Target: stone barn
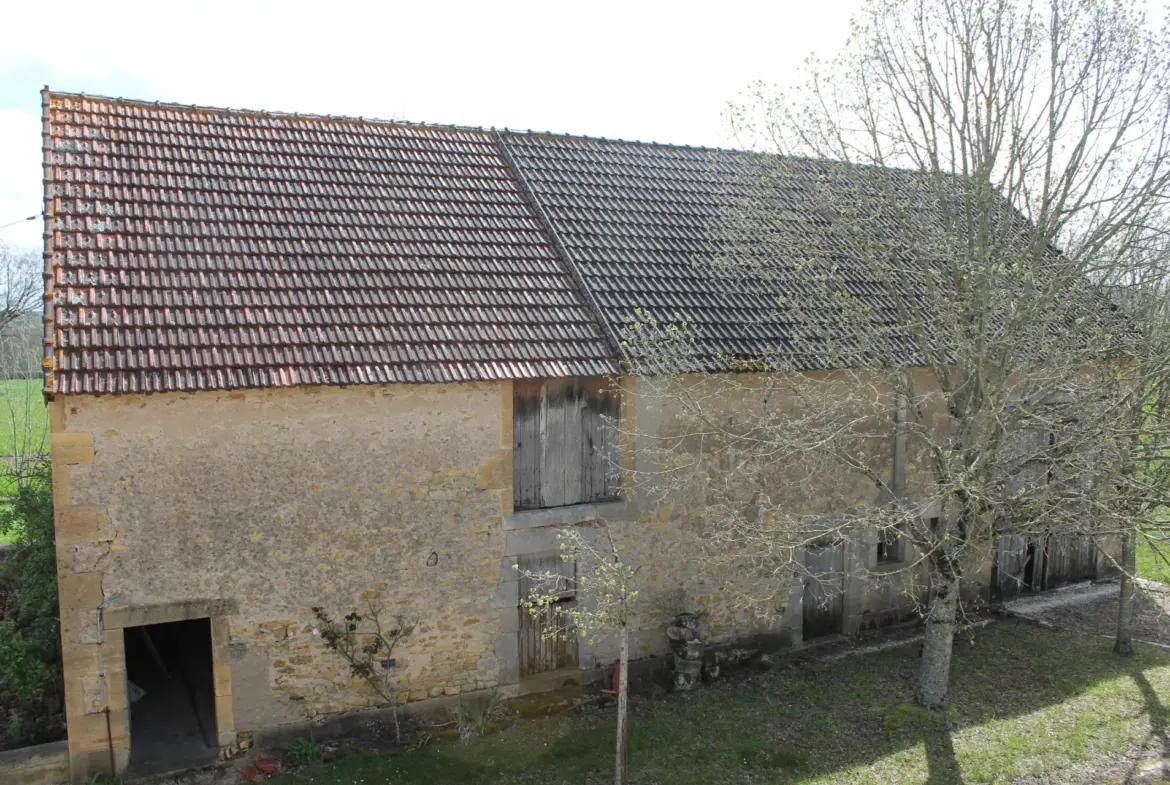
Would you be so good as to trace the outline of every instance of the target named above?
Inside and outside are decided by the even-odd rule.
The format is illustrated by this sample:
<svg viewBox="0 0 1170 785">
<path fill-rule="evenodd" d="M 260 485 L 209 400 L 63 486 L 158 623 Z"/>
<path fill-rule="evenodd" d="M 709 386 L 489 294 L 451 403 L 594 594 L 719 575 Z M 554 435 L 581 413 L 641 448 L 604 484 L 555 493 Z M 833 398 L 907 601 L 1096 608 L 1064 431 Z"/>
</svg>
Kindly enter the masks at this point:
<svg viewBox="0 0 1170 785">
<path fill-rule="evenodd" d="M 764 341 L 737 313 L 767 310 L 767 293 L 746 293 L 732 302 L 690 272 L 712 212 L 709 150 L 565 136 L 172 105 L 46 91 L 43 95 L 45 205 L 45 392 L 49 407 L 69 747 L 74 778 L 131 765 L 141 771 L 200 765 L 289 724 L 375 705 L 374 696 L 321 641 L 314 607 L 340 617 L 372 598 L 417 624 L 392 663 L 397 696 L 421 707 L 479 691 L 509 694 L 552 687 L 614 662 L 606 642 L 547 646 L 520 610 L 519 567 L 548 565 L 559 527 L 605 519 L 637 564 L 653 609 L 639 617 L 633 656 L 653 657 L 669 650 L 664 632 L 682 596 L 702 611 L 717 641 L 753 633 L 753 621 L 735 609 L 735 576 L 706 574 L 693 561 L 700 494 L 648 507 L 623 487 L 612 466 L 637 466 L 639 445 L 602 425 L 614 418 L 647 433 L 670 432 L 672 412 L 637 404 L 632 377 L 623 376 L 617 329 L 639 306 L 696 319 L 712 352 L 757 350 Z M 809 554 L 843 577 L 827 613 L 804 613 L 799 584 L 769 631 L 790 642 L 882 624 L 913 614 L 904 595 L 850 576 L 907 558 L 894 542 Z M 921 470 L 891 435 L 888 466 L 895 486 Z M 875 499 L 872 483 L 847 491 L 857 504 Z"/>
</svg>

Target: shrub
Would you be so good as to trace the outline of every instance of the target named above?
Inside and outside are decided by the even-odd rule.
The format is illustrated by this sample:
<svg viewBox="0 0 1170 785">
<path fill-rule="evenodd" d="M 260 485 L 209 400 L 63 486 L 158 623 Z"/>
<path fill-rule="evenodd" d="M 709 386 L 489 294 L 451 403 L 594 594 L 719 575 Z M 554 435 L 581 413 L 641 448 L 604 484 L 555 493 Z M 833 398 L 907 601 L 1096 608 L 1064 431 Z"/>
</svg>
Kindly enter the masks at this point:
<svg viewBox="0 0 1170 785">
<path fill-rule="evenodd" d="M 286 749 L 287 760 L 296 765 L 306 765 L 323 760 L 325 750 L 323 746 L 310 736 L 309 738 L 296 738 L 290 741 Z"/>
<path fill-rule="evenodd" d="M 0 613 L 0 717 L 4 722 L 3 746 L 8 747 L 53 740 L 63 735 L 59 716 L 63 701 L 51 484 L 47 469 L 36 473 L 20 486 L 13 501 L 0 507 L 0 534 L 14 535 L 16 542 L 0 567 L 0 597 L 4 598 Z"/>
</svg>

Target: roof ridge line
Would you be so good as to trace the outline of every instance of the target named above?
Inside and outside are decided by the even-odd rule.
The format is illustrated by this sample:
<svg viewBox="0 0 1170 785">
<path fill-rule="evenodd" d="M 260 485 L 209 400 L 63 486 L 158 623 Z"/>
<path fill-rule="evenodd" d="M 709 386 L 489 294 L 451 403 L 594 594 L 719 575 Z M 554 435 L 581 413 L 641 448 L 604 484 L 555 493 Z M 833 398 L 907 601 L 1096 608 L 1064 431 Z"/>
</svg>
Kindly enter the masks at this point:
<svg viewBox="0 0 1170 785">
<path fill-rule="evenodd" d="M 494 127 L 490 130 L 496 133 L 535 137 L 547 137 L 595 142 L 602 142 L 660 148 L 691 150 L 699 152 L 732 153 L 742 153 L 764 155 L 778 155 L 744 148 L 723 147 L 685 144 L 599 136 L 543 131 L 512 129 L 506 127 L 499 129 Z"/>
<path fill-rule="evenodd" d="M 276 119 L 313 120 L 366 123 L 379 126 L 396 126 L 447 131 L 468 131 L 489 134 L 507 134 L 635 145 L 649 147 L 692 150 L 702 152 L 760 153 L 749 149 L 685 144 L 554 132 L 478 126 L 392 119 L 376 117 L 293 112 L 159 101 L 71 91 L 53 90 L 46 86 L 42 92 L 51 97 L 67 97 L 141 107 L 148 109 L 164 109 L 215 113 Z"/>
<path fill-rule="evenodd" d="M 445 131 L 466 131 L 490 134 L 492 129 L 481 126 L 435 123 L 424 121 L 412 121 L 360 116 L 307 113 L 216 106 L 147 100 L 68 91 L 52 90 L 46 87 L 41 91 L 49 97 L 65 97 L 136 106 L 148 109 L 181 110 L 278 119 L 303 120 L 319 120 L 339 122 L 362 123 L 381 126 L 397 126 Z"/>
</svg>

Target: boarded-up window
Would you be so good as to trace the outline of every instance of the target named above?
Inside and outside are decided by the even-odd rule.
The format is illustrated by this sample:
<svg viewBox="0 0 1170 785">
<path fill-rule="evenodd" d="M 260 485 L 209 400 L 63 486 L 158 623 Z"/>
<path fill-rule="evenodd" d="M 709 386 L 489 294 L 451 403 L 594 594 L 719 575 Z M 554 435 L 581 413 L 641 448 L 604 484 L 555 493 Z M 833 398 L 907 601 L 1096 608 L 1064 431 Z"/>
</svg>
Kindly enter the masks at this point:
<svg viewBox="0 0 1170 785">
<path fill-rule="evenodd" d="M 616 499 L 620 493 L 615 469 L 618 455 L 616 424 L 619 411 L 619 396 L 609 381 L 601 379 L 560 379 L 543 381 L 515 381 L 514 389 L 514 504 L 517 509 L 552 507 Z"/>
</svg>

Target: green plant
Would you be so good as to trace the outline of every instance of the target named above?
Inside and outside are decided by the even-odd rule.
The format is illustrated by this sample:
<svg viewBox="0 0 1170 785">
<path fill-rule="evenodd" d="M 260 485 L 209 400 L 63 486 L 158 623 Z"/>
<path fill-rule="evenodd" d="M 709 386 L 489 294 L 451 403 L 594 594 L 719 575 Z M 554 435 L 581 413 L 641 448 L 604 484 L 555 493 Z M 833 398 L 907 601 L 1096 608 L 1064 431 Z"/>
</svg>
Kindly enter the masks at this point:
<svg viewBox="0 0 1170 785">
<path fill-rule="evenodd" d="M 461 742 L 467 743 L 476 737 L 475 725 L 468 721 L 468 714 L 463 704 L 462 696 L 459 696 L 456 707 L 452 711 Z"/>
<path fill-rule="evenodd" d="M 53 521 L 52 490 L 47 468 L 25 481 L 10 505 L 0 505 L 0 534 L 14 536 L 16 543 L 0 567 L 0 586 L 7 590 L 7 600 L 2 617 L 13 622 L 30 644 L 47 660 L 56 659 L 59 645 L 59 634 L 56 568 Z"/>
<path fill-rule="evenodd" d="M 112 775 L 104 773 L 98 773 L 90 776 L 87 780 L 87 785 L 123 785 L 123 777 L 116 775 Z"/>
<path fill-rule="evenodd" d="M 479 735 L 484 735 L 492 715 L 496 708 L 499 701 L 499 694 L 493 693 L 484 707 L 474 712 L 474 716 L 475 726 Z"/>
<path fill-rule="evenodd" d="M 307 738 L 297 738 L 288 743 L 286 750 L 288 760 L 297 765 L 305 765 L 324 760 L 325 748 L 311 736 Z"/>
<path fill-rule="evenodd" d="M 53 741 L 62 737 L 61 713 L 63 702 L 51 483 L 46 467 L 28 473 L 21 484 L 14 483 L 16 497 L 0 506 L 0 539 L 11 541 L 7 555 L 0 567 L 0 719 L 3 723 L 0 749 Z"/>
<path fill-rule="evenodd" d="M 451 710 L 462 742 L 467 742 L 486 733 L 492 716 L 501 697 L 493 692 L 486 704 L 478 708 L 468 708 L 464 706 L 462 696 L 458 699 L 456 707 Z"/>
<path fill-rule="evenodd" d="M 561 640 L 582 636 L 591 646 L 602 633 L 615 632 L 618 643 L 617 727 L 615 750 L 615 785 L 626 783 L 626 767 L 628 732 L 628 681 L 630 609 L 639 594 L 635 580 L 640 569 L 624 561 L 606 522 L 598 521 L 588 528 L 570 527 L 557 533 L 562 563 L 573 565 L 572 578 L 559 571 L 535 572 L 517 569 L 530 585 L 529 593 L 521 599 L 521 609 L 535 617 L 553 620 L 541 633 L 544 638 Z M 576 603 L 562 603 L 569 595 L 576 599 Z"/>
<path fill-rule="evenodd" d="M 42 658 L 41 653 L 30 639 L 21 634 L 15 623 L 9 620 L 2 620 L 0 624 L 0 689 L 4 694 L 25 700 L 43 700 L 55 676 L 53 669 Z"/>
<path fill-rule="evenodd" d="M 415 623 L 408 623 L 402 615 L 393 616 L 393 626 L 384 625 L 382 618 L 385 610 L 377 597 L 367 600 L 367 609 L 364 615 L 354 611 L 344 617 L 342 623 L 336 622 L 323 608 L 312 607 L 320 626 L 320 634 L 327 646 L 349 664 L 353 676 L 361 678 L 392 711 L 396 741 L 401 741 L 401 732 L 391 682 L 391 673 L 396 664 L 392 655 L 396 646 L 413 632 Z"/>
</svg>

